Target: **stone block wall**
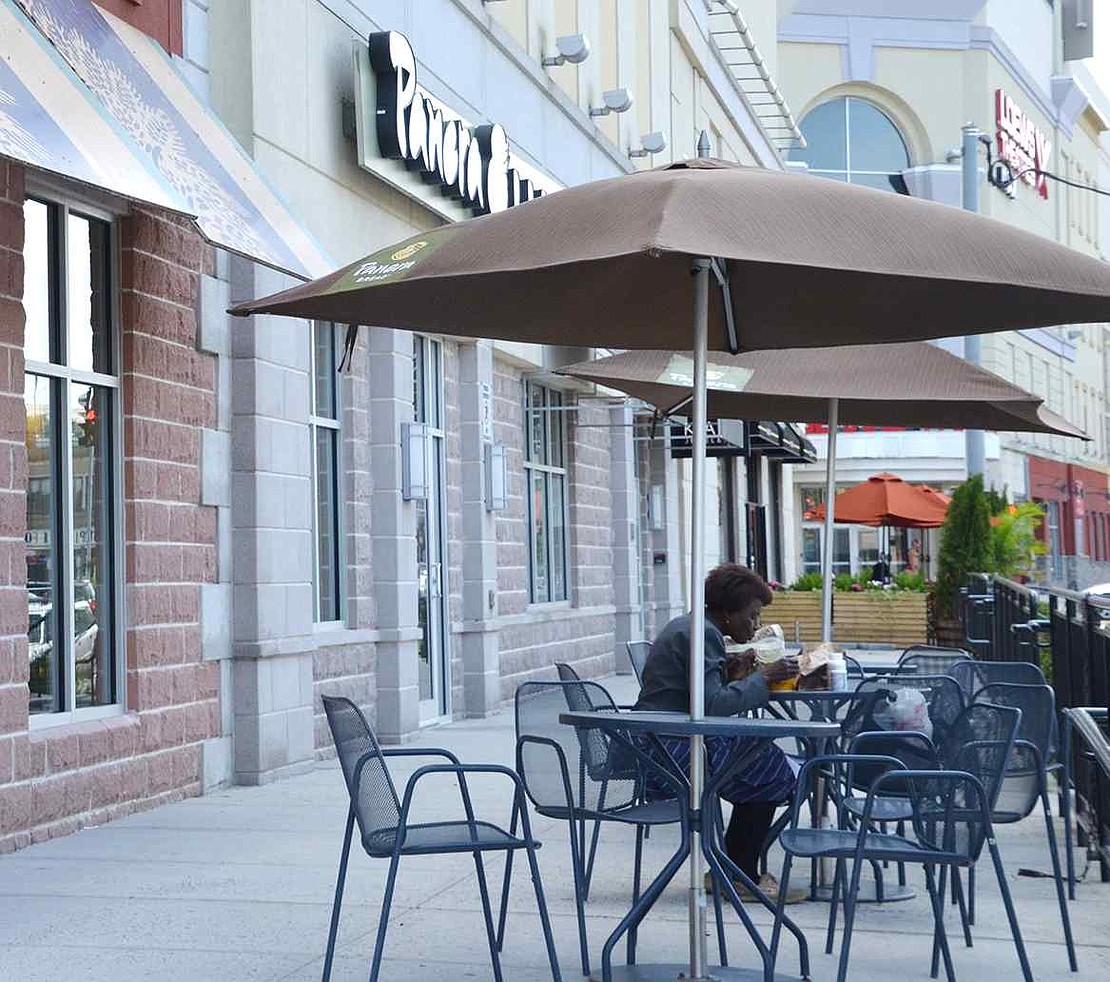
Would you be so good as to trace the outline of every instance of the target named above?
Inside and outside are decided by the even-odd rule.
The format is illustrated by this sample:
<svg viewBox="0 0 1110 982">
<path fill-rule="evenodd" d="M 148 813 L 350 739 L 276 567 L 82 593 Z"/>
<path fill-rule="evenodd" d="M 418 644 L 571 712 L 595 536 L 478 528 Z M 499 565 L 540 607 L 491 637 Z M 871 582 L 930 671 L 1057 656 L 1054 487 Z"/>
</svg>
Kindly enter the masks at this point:
<svg viewBox="0 0 1110 982">
<path fill-rule="evenodd" d="M 121 395 L 123 414 L 124 530 L 126 712 L 119 716 L 30 729 L 28 709 L 27 596 L 23 541 L 27 473 L 23 396 L 23 173 L 17 166 L 0 163 L 0 441 L 0 634 L 0 853 L 201 791 L 203 742 L 219 734 L 219 664 L 202 660 L 199 589 L 216 577 L 216 509 L 200 506 L 200 429 L 211 425 L 215 415 L 215 360 L 197 350 L 197 307 L 200 275 L 213 263 L 212 252 L 189 224 L 175 217 L 137 208 L 119 222 L 120 260 Z"/>
<path fill-rule="evenodd" d="M 502 701 L 510 701 L 518 685 L 529 678 L 554 677 L 554 662 L 567 661 L 586 677 L 613 672 L 615 637 L 609 473 L 610 434 L 607 411 L 584 403 L 576 413 L 566 413 L 568 464 L 568 602 L 534 605 L 529 604 L 529 553 L 524 452 L 523 373 L 503 360 L 494 360 L 494 439 L 508 447 L 510 482 L 509 507 L 497 519 L 498 618 Z"/>
</svg>

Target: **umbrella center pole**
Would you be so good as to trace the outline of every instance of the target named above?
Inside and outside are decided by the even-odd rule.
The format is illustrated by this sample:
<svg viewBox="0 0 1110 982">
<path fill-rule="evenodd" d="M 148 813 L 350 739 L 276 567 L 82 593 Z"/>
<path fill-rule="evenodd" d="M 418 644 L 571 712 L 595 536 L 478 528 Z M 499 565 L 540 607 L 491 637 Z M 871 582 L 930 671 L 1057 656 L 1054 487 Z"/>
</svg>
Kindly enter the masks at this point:
<svg viewBox="0 0 1110 982">
<path fill-rule="evenodd" d="M 691 548 L 690 574 L 691 622 L 689 669 L 690 712 L 692 719 L 704 718 L 705 686 L 704 660 L 705 648 L 705 566 L 707 382 L 708 314 L 711 259 L 695 259 L 692 270 L 695 280 L 692 423 L 693 438 L 692 457 Z M 690 833 L 689 892 L 690 960 L 689 982 L 709 980 L 707 945 L 707 899 L 703 879 L 702 830 L 696 822 Z M 690 742 L 690 807 L 697 814 L 701 812 L 701 803 L 705 782 L 705 758 L 703 737 L 693 735 Z"/>
<path fill-rule="evenodd" d="M 830 398 L 828 408 L 826 471 L 825 520 L 822 557 L 822 641 L 827 643 L 832 641 L 832 607 L 834 586 L 833 565 L 833 547 L 836 491 L 835 484 L 836 447 L 839 411 L 839 402 L 837 398 Z"/>
</svg>

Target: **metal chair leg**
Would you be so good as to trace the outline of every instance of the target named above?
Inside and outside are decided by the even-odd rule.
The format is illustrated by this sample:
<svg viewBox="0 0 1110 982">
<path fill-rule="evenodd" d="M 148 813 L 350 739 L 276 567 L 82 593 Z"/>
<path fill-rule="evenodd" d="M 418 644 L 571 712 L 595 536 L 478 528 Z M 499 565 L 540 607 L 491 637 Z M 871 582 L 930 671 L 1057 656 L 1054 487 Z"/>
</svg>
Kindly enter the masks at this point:
<svg viewBox="0 0 1110 982">
<path fill-rule="evenodd" d="M 506 861 L 501 896 L 496 938 L 497 946 L 499 951 L 503 950 L 511 883 L 512 869 L 515 854 L 515 850 L 506 850 Z M 519 806 L 514 802 L 509 829 L 510 836 L 515 837 L 516 833 L 519 814 Z"/>
<path fill-rule="evenodd" d="M 476 850 L 473 854 L 478 882 L 483 914 L 494 975 L 495 982 L 503 982 L 502 972 L 495 928 L 493 919 L 487 882 L 481 852 Z"/>
<path fill-rule="evenodd" d="M 825 954 L 832 954 L 833 950 L 838 906 L 845 876 L 844 863 L 843 859 L 837 859 L 834 871 L 832 891 L 826 938 Z"/>
<path fill-rule="evenodd" d="M 945 887 L 944 879 L 945 867 L 941 869 L 941 881 L 939 887 L 934 880 L 932 864 L 925 864 L 926 884 L 932 905 L 935 926 L 934 939 L 930 977 L 936 979 L 939 970 L 938 956 L 943 955 L 948 982 L 955 982 L 955 974 L 943 921 L 944 913 Z"/>
<path fill-rule="evenodd" d="M 1061 790 L 1068 886 L 1068 898 L 1074 902 L 1076 896 L 1076 881 L 1074 851 L 1073 811 L 1072 807 L 1073 793 L 1071 770 L 1071 725 L 1065 714 L 1065 722 L 1062 733 L 1061 746 L 1062 767 L 1060 773 Z"/>
<path fill-rule="evenodd" d="M 967 888 L 968 918 L 968 922 L 970 926 L 975 926 L 975 897 L 976 867 L 973 863 L 968 869 Z"/>
<path fill-rule="evenodd" d="M 353 803 L 349 808 L 347 818 L 331 918 L 322 977 L 322 982 L 329 982 L 333 962 L 343 894 L 355 819 L 355 813 Z"/>
<path fill-rule="evenodd" d="M 1000 891 L 1002 896 L 1007 915 L 1012 937 L 1014 941 L 1025 982 L 1034 982 L 1033 976 L 1018 923 L 1005 873 L 998 848 L 992 833 L 988 838 L 988 845 Z"/>
<path fill-rule="evenodd" d="M 1064 934 L 1069 960 L 1069 965 L 1072 972 L 1078 971 L 1076 955 L 1063 879 L 1058 852 L 1053 820 L 1051 814 L 1046 782 L 1042 770 L 1041 779 L 1041 797 L 1047 832 L 1048 843 Z"/>
<path fill-rule="evenodd" d="M 853 860 L 850 881 L 846 889 L 844 900 L 844 930 L 838 969 L 837 982 L 846 982 L 850 951 L 851 940 L 860 880 L 862 862 L 858 860 Z"/>
<path fill-rule="evenodd" d="M 580 952 L 583 974 L 587 977 L 590 973 L 590 966 L 588 948 L 588 940 L 584 908 L 585 904 L 583 878 L 580 853 L 578 846 L 578 837 L 574 818 L 569 821 L 570 831 L 571 853 L 575 894 L 576 912 L 579 932 Z"/>
<path fill-rule="evenodd" d="M 377 982 L 383 953 L 386 934 L 399 861 L 399 856 L 395 854 L 391 857 L 382 904 L 369 982 Z"/>
<path fill-rule="evenodd" d="M 530 830 L 525 824 L 526 850 L 546 947 L 553 978 L 553 982 L 561 982 L 561 973 L 559 968 L 551 924 L 542 885 L 535 849 Z"/>
<path fill-rule="evenodd" d="M 633 893 L 632 901 L 634 906 L 639 899 L 641 886 L 643 841 L 645 829 L 644 825 L 636 825 L 636 834 L 634 868 Z M 634 965 L 635 961 L 638 926 L 634 925 L 629 929 L 627 941 L 627 956 L 626 960 L 628 965 Z"/>
<path fill-rule="evenodd" d="M 958 868 L 953 866 L 951 871 L 953 887 L 953 891 L 959 911 L 966 947 L 973 947 L 973 942 L 963 888 L 962 881 Z"/>
<path fill-rule="evenodd" d="M 787 895 L 790 873 L 793 861 L 793 857 L 788 853 L 786 853 L 780 881 L 780 889 L 776 905 L 775 918 L 770 947 L 772 964 L 776 962 Z"/>
<path fill-rule="evenodd" d="M 940 903 L 940 914 L 937 916 L 934 904 L 934 918 L 935 922 L 933 947 L 931 959 L 930 978 L 936 978 L 939 971 L 939 961 L 942 949 L 947 950 L 947 939 L 943 923 L 944 906 L 946 893 L 948 866 L 941 866 L 939 873 L 939 883 L 934 884 L 932 879 L 934 867 L 930 866 L 926 872 L 926 878 L 931 900 L 935 898 Z M 945 958 L 950 959 L 950 952 Z M 946 960 L 946 973 L 948 968 Z"/>
</svg>

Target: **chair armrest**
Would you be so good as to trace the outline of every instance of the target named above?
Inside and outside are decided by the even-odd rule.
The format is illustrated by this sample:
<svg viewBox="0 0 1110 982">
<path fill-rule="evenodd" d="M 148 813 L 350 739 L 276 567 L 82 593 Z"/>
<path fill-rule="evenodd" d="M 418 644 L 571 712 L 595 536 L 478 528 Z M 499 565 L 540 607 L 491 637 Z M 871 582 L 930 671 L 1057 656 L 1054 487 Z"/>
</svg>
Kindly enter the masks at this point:
<svg viewBox="0 0 1110 982">
<path fill-rule="evenodd" d="M 523 806 L 524 785 L 518 774 L 508 766 L 493 764 L 433 764 L 423 766 L 413 773 L 407 781 L 401 804 L 395 850 L 399 851 L 403 845 L 408 821 L 408 815 L 417 786 L 426 777 L 437 774 L 454 774 L 457 778 L 467 815 L 467 822 L 470 827 L 472 839 L 477 839 L 476 821 L 466 779 L 466 774 L 494 774 L 509 778 L 514 783 L 514 803 Z M 526 835 L 530 839 L 530 830 L 526 811 L 521 807 L 523 827 Z"/>
<path fill-rule="evenodd" d="M 443 748 L 425 748 L 402 747 L 382 749 L 381 753 L 383 757 L 417 757 L 426 756 L 443 758 L 456 765 L 461 763 L 458 757 L 453 753 Z"/>
<path fill-rule="evenodd" d="M 812 757 L 804 763 L 798 775 L 791 817 L 791 827 L 796 828 L 801 807 L 805 800 L 809 784 L 808 779 L 811 772 L 819 766 L 834 765 L 834 779 L 838 779 L 835 770 L 836 765 L 845 765 L 870 764 L 887 765 L 893 770 L 905 771 L 905 765 L 896 758 L 882 755 L 828 754 Z"/>
</svg>

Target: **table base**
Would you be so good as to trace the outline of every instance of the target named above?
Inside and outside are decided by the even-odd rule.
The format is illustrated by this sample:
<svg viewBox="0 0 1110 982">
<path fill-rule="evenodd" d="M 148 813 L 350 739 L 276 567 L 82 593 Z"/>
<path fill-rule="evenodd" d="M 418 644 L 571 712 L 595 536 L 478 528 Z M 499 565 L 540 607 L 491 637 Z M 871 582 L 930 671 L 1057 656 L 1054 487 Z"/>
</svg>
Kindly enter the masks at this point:
<svg viewBox="0 0 1110 982">
<path fill-rule="evenodd" d="M 882 903 L 911 900 L 917 896 L 916 891 L 912 886 L 884 883 Z M 857 903 L 878 903 L 876 884 L 872 881 L 861 881 L 857 895 Z M 819 902 L 831 902 L 833 889 L 832 885 L 818 886 L 812 899 Z"/>
<path fill-rule="evenodd" d="M 688 982 L 689 963 L 674 964 L 621 965 L 612 967 L 612 982 L 677 982 L 681 980 Z M 762 982 L 764 974 L 762 969 L 729 967 L 725 968 L 713 966 L 709 970 L 709 978 L 723 982 Z M 777 972 L 774 977 L 777 982 L 800 982 L 801 977 Z M 590 975 L 591 982 L 602 982 L 602 971 L 598 967 Z"/>
</svg>

